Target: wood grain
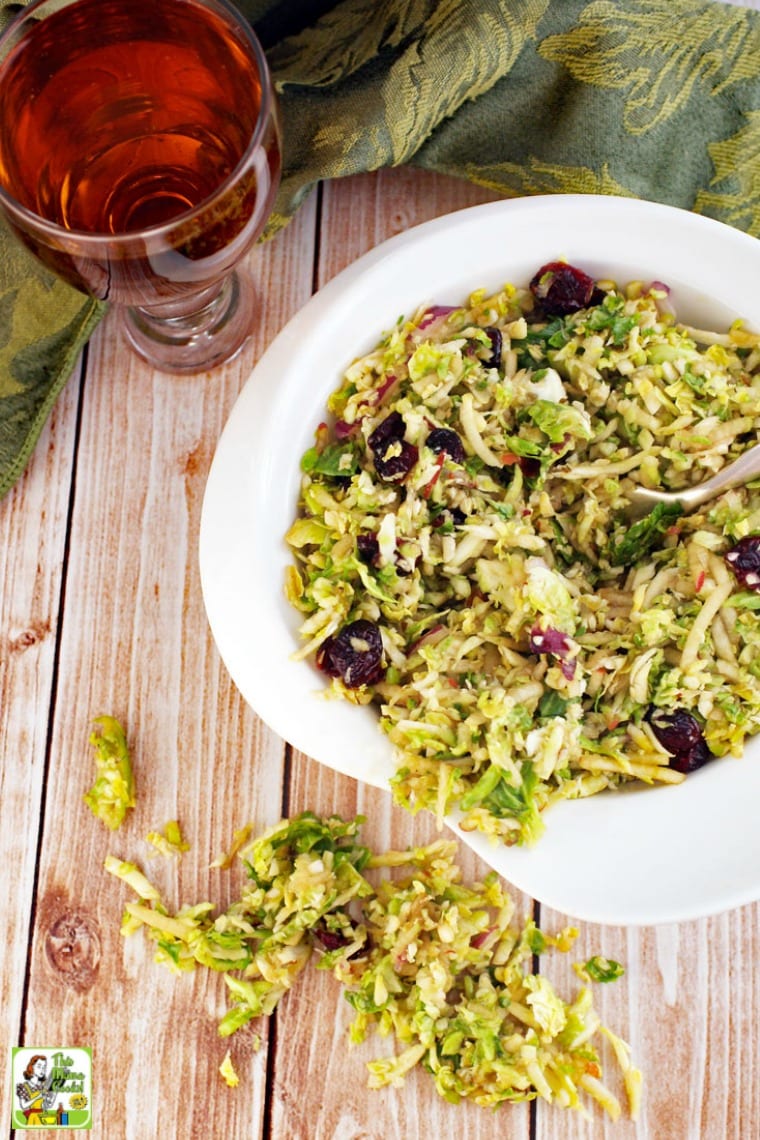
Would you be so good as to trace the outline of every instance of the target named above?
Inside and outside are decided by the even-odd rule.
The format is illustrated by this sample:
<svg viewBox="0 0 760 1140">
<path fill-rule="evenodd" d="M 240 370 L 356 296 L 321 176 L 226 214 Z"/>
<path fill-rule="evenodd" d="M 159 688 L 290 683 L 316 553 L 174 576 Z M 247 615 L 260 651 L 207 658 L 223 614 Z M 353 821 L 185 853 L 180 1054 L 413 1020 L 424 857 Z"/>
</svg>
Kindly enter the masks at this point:
<svg viewBox="0 0 760 1140">
<path fill-rule="evenodd" d="M 30 931 L 34 919 L 37 842 L 41 809 L 45 794 L 49 714 L 53 693 L 62 580 L 80 388 L 80 373 L 77 369 L 47 423 L 27 470 L 1 506 L 0 517 L 0 669 L 0 858 L 5 878 L 2 909 L 4 944 L 0 964 L 0 1007 L 3 1012 L 0 1042 L 7 1057 L 10 1046 L 19 1042 Z M 0 1087 L 0 1122 L 10 1120 L 9 1085 L 5 1080 Z"/>
</svg>

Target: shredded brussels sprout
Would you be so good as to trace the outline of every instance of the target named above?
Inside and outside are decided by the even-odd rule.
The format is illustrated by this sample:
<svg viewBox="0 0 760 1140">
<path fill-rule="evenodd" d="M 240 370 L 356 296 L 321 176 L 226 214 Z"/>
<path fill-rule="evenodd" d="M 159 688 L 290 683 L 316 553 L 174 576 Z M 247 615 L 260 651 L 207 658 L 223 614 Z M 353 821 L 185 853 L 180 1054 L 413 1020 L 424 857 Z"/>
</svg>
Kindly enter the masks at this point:
<svg viewBox="0 0 760 1140">
<path fill-rule="evenodd" d="M 178 820 L 171 820 L 165 825 L 164 832 L 151 830 L 145 838 L 155 849 L 156 854 L 160 854 L 170 857 L 179 857 L 189 849 L 189 844 L 183 839 Z"/>
<path fill-rule="evenodd" d="M 735 544 L 754 535 L 760 550 L 760 482 L 733 489 L 689 515 L 668 504 L 632 525 L 624 512 L 634 486 L 677 490 L 705 480 L 756 442 L 760 413 L 760 338 L 736 324 L 724 333 L 708 333 L 677 323 L 661 285 L 597 286 L 592 305 L 566 316 L 542 317 L 529 290 L 507 287 L 493 296 L 479 291 L 454 311 L 426 307 L 396 325 L 371 352 L 352 363 L 328 403 L 328 415 L 304 461 L 298 516 L 286 536 L 295 558 L 287 573 L 286 595 L 302 615 L 300 658 L 313 657 L 330 680 L 326 694 L 375 707 L 398 760 L 392 788 L 397 802 L 412 811 L 461 812 L 461 824 L 509 843 L 533 843 L 543 833 L 543 809 L 560 799 L 584 797 L 631 782 L 678 783 L 697 761 L 741 753 L 746 739 L 760 729 L 760 604 L 756 586 L 745 590 L 726 559 Z M 657 711 L 693 717 L 703 741 L 687 760 L 665 746 L 650 722 Z M 382 661 L 350 660 L 351 631 L 370 622 L 380 632 Z"/>
<path fill-rule="evenodd" d="M 576 967 L 576 971 L 580 977 L 598 982 L 606 983 L 616 980 L 624 974 L 624 967 L 617 961 L 596 955 L 592 957 L 585 964 Z"/>
<path fill-rule="evenodd" d="M 228 1049 L 222 1062 L 219 1067 L 219 1071 L 225 1082 L 231 1088 L 236 1088 L 239 1084 L 239 1077 L 234 1067 L 230 1051 Z"/>
<path fill-rule="evenodd" d="M 368 1064 L 370 1087 L 398 1086 L 418 1064 L 433 1077 L 438 1094 L 455 1103 L 465 1098 L 488 1107 L 540 1097 L 556 1106 L 582 1110 L 595 1100 L 615 1119 L 622 1113 L 619 1099 L 603 1080 L 602 1053 L 606 1036 L 622 1074 L 631 1116 L 638 1113 L 641 1075 L 631 1064 L 627 1044 L 602 1026 L 587 985 L 568 1002 L 534 966 L 535 956 L 552 949 L 569 952 L 578 933 L 571 927 L 550 935 L 529 922 L 515 923 L 513 902 L 493 872 L 480 883 L 465 885 L 455 859 L 456 843 L 442 841 L 409 850 L 374 854 L 357 839 L 361 818 L 349 822 L 305 813 L 270 829 L 239 852 L 248 874 L 240 899 L 215 917 L 210 902 L 184 907 L 174 916 L 135 866 L 110 857 L 105 867 L 135 889 L 141 901 L 127 904 L 126 935 L 142 926 L 157 943 L 156 960 L 178 971 L 203 965 L 222 972 L 234 1004 L 222 1018 L 218 1033 L 226 1038 L 256 1017 L 271 1013 L 311 958 L 341 981 L 354 1016 L 348 1036 L 356 1044 L 373 1032 L 394 1037 L 398 1051 Z M 618 964 L 595 958 L 609 971 Z"/>
<path fill-rule="evenodd" d="M 124 730 L 117 720 L 109 716 L 101 716 L 93 722 L 96 727 L 90 737 L 90 743 L 95 749 L 96 778 L 92 787 L 83 797 L 95 816 L 109 828 L 115 831 L 122 823 L 128 810 L 135 805 L 134 783 L 130 755 Z"/>
</svg>

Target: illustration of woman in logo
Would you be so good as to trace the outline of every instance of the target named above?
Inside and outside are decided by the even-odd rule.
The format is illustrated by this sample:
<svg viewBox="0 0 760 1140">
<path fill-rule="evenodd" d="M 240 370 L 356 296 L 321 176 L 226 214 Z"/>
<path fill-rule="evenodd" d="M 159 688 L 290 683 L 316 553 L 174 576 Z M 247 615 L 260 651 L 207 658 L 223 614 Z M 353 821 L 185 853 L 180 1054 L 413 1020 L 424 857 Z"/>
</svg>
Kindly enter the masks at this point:
<svg viewBox="0 0 760 1140">
<path fill-rule="evenodd" d="M 21 1109 L 26 1117 L 29 1125 L 42 1125 L 43 1121 L 40 1114 L 49 1111 L 56 1098 L 56 1091 L 51 1089 L 53 1074 L 47 1075 L 47 1060 L 45 1056 L 37 1054 L 31 1057 L 27 1066 L 23 1073 L 24 1081 L 16 1085 L 16 1091 Z"/>
</svg>

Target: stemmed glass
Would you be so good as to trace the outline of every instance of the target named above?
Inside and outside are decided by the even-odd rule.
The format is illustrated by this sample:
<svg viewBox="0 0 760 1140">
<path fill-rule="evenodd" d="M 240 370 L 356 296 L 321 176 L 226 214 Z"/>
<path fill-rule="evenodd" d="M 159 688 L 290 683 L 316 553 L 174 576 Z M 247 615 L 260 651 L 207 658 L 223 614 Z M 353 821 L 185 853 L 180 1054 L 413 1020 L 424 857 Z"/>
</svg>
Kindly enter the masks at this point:
<svg viewBox="0 0 760 1140">
<path fill-rule="evenodd" d="M 260 235 L 271 211 L 281 169 L 280 131 L 276 101 L 264 53 L 249 24 L 227 0 L 34 0 L 0 36 L 0 208 L 12 230 L 41 262 L 84 293 L 118 305 L 127 341 L 151 364 L 166 371 L 199 371 L 224 362 L 237 352 L 255 323 L 256 297 L 253 283 L 235 267 Z"/>
</svg>

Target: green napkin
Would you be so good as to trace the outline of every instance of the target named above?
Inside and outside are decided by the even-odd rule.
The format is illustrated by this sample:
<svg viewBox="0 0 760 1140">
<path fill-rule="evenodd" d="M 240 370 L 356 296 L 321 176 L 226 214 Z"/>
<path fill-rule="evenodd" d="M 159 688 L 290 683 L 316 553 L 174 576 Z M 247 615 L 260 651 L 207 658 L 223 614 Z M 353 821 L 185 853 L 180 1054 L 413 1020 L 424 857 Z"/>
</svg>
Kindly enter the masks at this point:
<svg viewBox="0 0 760 1140">
<path fill-rule="evenodd" d="M 284 225 L 318 181 L 405 162 L 463 177 L 507 196 L 561 192 L 581 192 L 640 197 L 682 206 L 760 236 L 760 11 L 703 0 L 313 0 L 240 0 L 267 52 L 281 100 L 284 131 L 284 176 L 268 236 Z M 6 235 L 0 232 L 0 496 L 8 490 L 21 473 L 48 413 L 105 308 L 46 276 Z M 0 0 L 0 26 L 20 5 Z"/>
</svg>

